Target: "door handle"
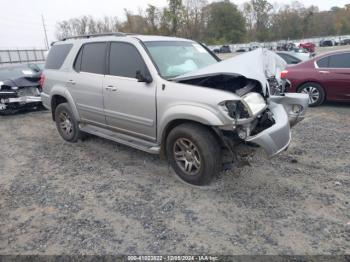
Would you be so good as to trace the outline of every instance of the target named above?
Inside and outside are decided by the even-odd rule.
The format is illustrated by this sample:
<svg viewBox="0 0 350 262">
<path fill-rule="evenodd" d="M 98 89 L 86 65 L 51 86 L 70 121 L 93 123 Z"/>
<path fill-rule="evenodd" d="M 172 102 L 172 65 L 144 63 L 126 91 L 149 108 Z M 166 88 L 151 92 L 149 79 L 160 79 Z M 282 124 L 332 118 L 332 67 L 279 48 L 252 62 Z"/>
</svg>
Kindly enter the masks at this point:
<svg viewBox="0 0 350 262">
<path fill-rule="evenodd" d="M 326 74 L 331 73 L 328 71 L 319 71 L 319 73 Z"/>
<path fill-rule="evenodd" d="M 109 85 L 105 88 L 105 89 L 109 91 L 117 91 L 117 88 L 115 86 Z"/>
<path fill-rule="evenodd" d="M 77 83 L 73 80 L 68 80 L 67 83 L 70 84 L 75 85 Z"/>
</svg>

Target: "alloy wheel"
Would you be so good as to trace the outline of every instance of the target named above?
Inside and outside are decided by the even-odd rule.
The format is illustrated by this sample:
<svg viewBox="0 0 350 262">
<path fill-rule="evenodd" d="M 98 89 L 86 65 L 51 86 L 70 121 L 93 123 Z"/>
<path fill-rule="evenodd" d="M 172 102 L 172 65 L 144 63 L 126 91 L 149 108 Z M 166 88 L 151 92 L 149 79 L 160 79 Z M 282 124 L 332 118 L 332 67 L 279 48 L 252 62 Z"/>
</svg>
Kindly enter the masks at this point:
<svg viewBox="0 0 350 262">
<path fill-rule="evenodd" d="M 71 120 L 69 116 L 66 112 L 61 112 L 59 115 L 59 125 L 61 129 L 66 135 L 70 136 L 72 134 L 73 130 L 73 125 Z"/>
<path fill-rule="evenodd" d="M 320 92 L 319 91 L 316 87 L 312 86 L 306 86 L 308 87 L 304 87 L 301 91 L 301 93 L 308 94 L 309 96 L 309 104 L 313 104 L 317 102 L 320 96 Z"/>
<path fill-rule="evenodd" d="M 184 138 L 178 138 L 174 144 L 173 149 L 174 158 L 176 162 L 176 164 L 180 167 L 182 171 L 188 175 L 196 175 L 199 171 L 201 167 L 201 161 L 199 151 L 196 145 L 188 139 Z"/>
</svg>

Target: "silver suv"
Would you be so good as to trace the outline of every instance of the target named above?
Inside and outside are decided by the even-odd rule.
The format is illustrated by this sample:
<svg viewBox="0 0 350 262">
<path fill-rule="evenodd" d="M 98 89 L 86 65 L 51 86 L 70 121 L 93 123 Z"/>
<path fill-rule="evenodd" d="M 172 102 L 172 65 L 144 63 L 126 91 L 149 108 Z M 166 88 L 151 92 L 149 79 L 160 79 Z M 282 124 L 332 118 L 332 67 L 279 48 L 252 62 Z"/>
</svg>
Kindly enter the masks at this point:
<svg viewBox="0 0 350 262">
<path fill-rule="evenodd" d="M 156 36 L 131 35 L 117 33 L 113 34 L 80 36 L 64 39 L 53 44 L 49 53 L 42 78 L 43 85 L 42 102 L 51 112 L 59 133 L 64 140 L 74 143 L 86 132 L 151 153 L 164 155 L 181 179 L 191 184 L 198 185 L 208 184 L 216 173 L 220 171 L 224 163 L 232 162 L 234 158 L 234 148 L 240 143 L 262 146 L 270 158 L 288 147 L 291 138 L 290 127 L 303 119 L 308 103 L 307 94 L 282 94 L 278 96 L 271 95 L 269 81 L 278 75 L 278 65 L 284 64 L 278 56 L 266 50 L 260 49 L 223 61 L 202 44 L 186 39 Z"/>
</svg>

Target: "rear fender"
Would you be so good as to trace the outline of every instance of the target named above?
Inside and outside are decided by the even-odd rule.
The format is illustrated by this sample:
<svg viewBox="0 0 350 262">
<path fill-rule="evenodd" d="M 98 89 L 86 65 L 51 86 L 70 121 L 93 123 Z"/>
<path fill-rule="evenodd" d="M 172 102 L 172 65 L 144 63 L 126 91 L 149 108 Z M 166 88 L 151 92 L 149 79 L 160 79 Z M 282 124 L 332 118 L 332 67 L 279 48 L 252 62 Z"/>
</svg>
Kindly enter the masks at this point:
<svg viewBox="0 0 350 262">
<path fill-rule="evenodd" d="M 49 102 L 51 106 L 51 99 L 56 95 L 58 95 L 64 97 L 67 101 L 69 105 L 76 120 L 79 121 L 80 119 L 80 117 L 78 111 L 74 102 L 73 98 L 69 92 L 65 87 L 59 86 L 55 86 L 51 89 L 50 96 L 50 100 Z"/>
</svg>

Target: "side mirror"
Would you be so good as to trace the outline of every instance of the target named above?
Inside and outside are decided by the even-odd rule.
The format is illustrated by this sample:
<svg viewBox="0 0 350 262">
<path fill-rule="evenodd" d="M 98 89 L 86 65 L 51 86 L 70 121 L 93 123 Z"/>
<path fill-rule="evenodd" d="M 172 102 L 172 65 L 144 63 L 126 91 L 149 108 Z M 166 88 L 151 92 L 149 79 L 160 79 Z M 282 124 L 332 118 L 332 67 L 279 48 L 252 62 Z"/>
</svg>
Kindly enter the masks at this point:
<svg viewBox="0 0 350 262">
<path fill-rule="evenodd" d="M 139 82 L 151 83 L 153 81 L 152 77 L 148 74 L 149 75 L 143 75 L 139 69 L 136 73 L 136 78 L 138 81 Z"/>
</svg>

